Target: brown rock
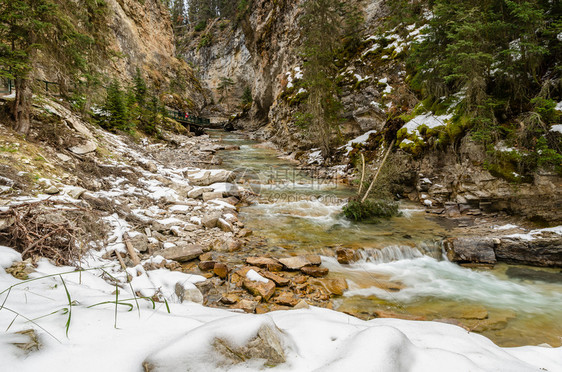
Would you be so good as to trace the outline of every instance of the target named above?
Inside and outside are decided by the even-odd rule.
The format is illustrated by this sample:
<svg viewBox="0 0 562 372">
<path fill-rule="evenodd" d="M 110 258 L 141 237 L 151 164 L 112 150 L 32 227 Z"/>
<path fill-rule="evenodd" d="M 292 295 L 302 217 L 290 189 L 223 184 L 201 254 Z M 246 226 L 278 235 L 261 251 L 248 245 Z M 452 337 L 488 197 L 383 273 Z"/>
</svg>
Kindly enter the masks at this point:
<svg viewBox="0 0 562 372">
<path fill-rule="evenodd" d="M 300 299 L 296 298 L 293 293 L 289 292 L 282 292 L 272 300 L 279 305 L 284 305 L 293 307 L 297 305 L 299 303 Z"/>
<path fill-rule="evenodd" d="M 268 271 L 264 271 L 260 273 L 264 277 L 273 281 L 279 286 L 286 286 L 290 285 L 291 281 L 291 280 L 280 275 L 275 274 Z"/>
<path fill-rule="evenodd" d="M 213 212 L 203 216 L 202 221 L 202 225 L 206 227 L 207 228 L 212 228 L 216 227 L 218 222 L 219 218 L 221 218 L 221 213 L 219 212 Z"/>
<path fill-rule="evenodd" d="M 199 256 L 200 261 L 213 261 L 215 258 L 213 253 L 211 252 L 206 252 Z"/>
<path fill-rule="evenodd" d="M 339 295 L 339 296 L 343 295 L 344 291 L 348 289 L 348 285 L 346 280 L 342 278 L 337 278 L 333 279 L 323 279 L 319 280 L 325 287 L 329 292 L 335 295 Z"/>
<path fill-rule="evenodd" d="M 257 301 L 253 301 L 244 299 L 237 304 L 236 308 L 237 308 L 241 309 L 247 313 L 254 313 L 255 310 L 258 303 Z"/>
<path fill-rule="evenodd" d="M 199 269 L 203 271 L 209 271 L 214 269 L 216 262 L 217 261 L 200 261 L 198 265 Z"/>
<path fill-rule="evenodd" d="M 314 277 L 321 277 L 325 276 L 329 273 L 329 269 L 327 268 L 315 266 L 305 266 L 301 268 L 301 272 L 302 272 L 307 275 Z"/>
<path fill-rule="evenodd" d="M 410 314 L 406 314 L 389 312 L 384 310 L 376 310 L 372 313 L 378 318 L 393 318 L 409 320 L 415 320 L 422 321 L 427 319 L 423 316 L 414 315 Z"/>
<path fill-rule="evenodd" d="M 293 279 L 294 283 L 298 284 L 302 284 L 307 282 L 309 278 L 303 275 L 299 275 L 294 278 Z"/>
<path fill-rule="evenodd" d="M 304 300 L 300 300 L 294 307 L 294 309 L 309 309 L 310 307 L 308 303 Z"/>
<path fill-rule="evenodd" d="M 336 251 L 336 257 L 339 263 L 342 264 L 348 264 L 353 262 L 356 261 L 355 251 L 351 249 L 347 248 L 338 248 Z"/>
<path fill-rule="evenodd" d="M 238 303 L 240 300 L 239 296 L 233 293 L 230 293 L 222 295 L 221 302 L 227 305 L 230 305 Z"/>
<path fill-rule="evenodd" d="M 283 267 L 283 265 L 277 260 L 272 258 L 262 257 L 247 257 L 246 262 L 250 265 L 266 268 L 270 271 L 281 271 Z"/>
<path fill-rule="evenodd" d="M 260 296 L 266 301 L 268 301 L 274 293 L 276 287 L 274 282 L 270 280 L 267 283 L 249 280 L 250 279 L 245 279 L 243 283 L 244 288 L 246 288 L 252 295 L 256 296 Z"/>
<path fill-rule="evenodd" d="M 228 276 L 229 270 L 226 264 L 217 262 L 218 263 L 215 263 L 213 270 L 214 273 L 222 279 L 224 279 Z"/>
<path fill-rule="evenodd" d="M 292 270 L 300 270 L 302 267 L 307 266 L 315 265 L 317 266 L 321 264 L 321 260 L 320 256 L 316 255 L 308 255 L 304 256 L 297 256 L 293 257 L 283 258 L 279 260 L 287 269 Z"/>
<path fill-rule="evenodd" d="M 238 232 L 238 236 L 241 237 L 247 237 L 251 235 L 252 235 L 253 231 L 247 228 L 243 228 Z"/>
</svg>

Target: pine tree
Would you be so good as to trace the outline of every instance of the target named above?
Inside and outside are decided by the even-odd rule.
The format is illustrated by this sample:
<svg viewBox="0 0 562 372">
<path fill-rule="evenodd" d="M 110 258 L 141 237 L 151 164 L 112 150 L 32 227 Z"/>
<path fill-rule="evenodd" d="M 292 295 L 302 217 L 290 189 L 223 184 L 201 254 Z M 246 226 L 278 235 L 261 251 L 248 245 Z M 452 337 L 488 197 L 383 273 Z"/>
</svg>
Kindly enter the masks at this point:
<svg viewBox="0 0 562 372">
<path fill-rule="evenodd" d="M 30 83 L 30 74 L 32 70 L 32 65 L 36 50 L 44 44 L 46 30 L 51 27 L 56 7 L 50 0 L 4 0 L 0 6 L 0 77 L 13 79 L 15 83 L 16 97 L 13 104 L 12 111 L 15 121 L 15 130 L 22 133 L 27 134 L 30 129 L 30 119 L 32 94 Z"/>
<path fill-rule="evenodd" d="M 303 6 L 303 15 L 300 20 L 303 35 L 302 54 L 304 61 L 304 85 L 309 93 L 306 104 L 306 117 L 310 119 L 309 131 L 321 149 L 324 156 L 329 156 L 332 152 L 333 134 L 339 130 L 339 114 L 341 107 L 338 97 L 338 88 L 335 81 L 338 69 L 335 63 L 338 54 L 343 46 L 342 40 L 345 36 L 354 34 L 357 22 L 346 22 L 352 8 L 343 1 L 339 0 L 307 0 Z"/>
<path fill-rule="evenodd" d="M 136 102 L 141 106 L 144 106 L 147 92 L 147 86 L 139 68 L 137 67 L 135 75 L 133 78 L 134 90 Z"/>
<path fill-rule="evenodd" d="M 104 110 L 108 112 L 110 116 L 107 130 L 108 129 L 126 130 L 130 129 L 129 115 L 127 109 L 126 98 L 119 84 L 116 80 L 113 80 L 108 87 L 106 99 L 104 106 Z M 134 97 L 134 93 L 129 95 Z"/>
</svg>

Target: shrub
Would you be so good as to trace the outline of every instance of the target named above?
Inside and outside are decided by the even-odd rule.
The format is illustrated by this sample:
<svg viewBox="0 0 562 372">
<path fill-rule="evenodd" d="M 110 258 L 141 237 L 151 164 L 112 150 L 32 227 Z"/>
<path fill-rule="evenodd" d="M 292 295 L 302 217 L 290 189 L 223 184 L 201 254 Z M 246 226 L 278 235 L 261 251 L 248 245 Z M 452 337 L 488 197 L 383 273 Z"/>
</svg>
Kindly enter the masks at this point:
<svg viewBox="0 0 562 372">
<path fill-rule="evenodd" d="M 347 205 L 343 207 L 343 213 L 345 217 L 356 222 L 363 221 L 369 221 L 374 222 L 378 218 L 390 218 L 399 215 L 398 204 L 397 202 L 390 200 L 375 200 L 377 201 L 367 200 L 362 203 L 357 200 L 350 200 Z"/>
</svg>

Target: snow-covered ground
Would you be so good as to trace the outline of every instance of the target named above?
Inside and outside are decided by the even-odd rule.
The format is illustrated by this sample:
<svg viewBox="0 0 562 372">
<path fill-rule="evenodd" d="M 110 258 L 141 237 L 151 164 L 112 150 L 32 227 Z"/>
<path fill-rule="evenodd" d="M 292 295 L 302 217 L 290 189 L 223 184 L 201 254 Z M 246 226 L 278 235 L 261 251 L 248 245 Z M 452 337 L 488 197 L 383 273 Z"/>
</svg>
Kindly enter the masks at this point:
<svg viewBox="0 0 562 372">
<path fill-rule="evenodd" d="M 147 359 L 156 371 L 202 371 L 221 370 L 236 371 L 264 369 L 264 360 L 251 359 L 232 366 L 214 345 L 217 338 L 237 348 L 255 337 L 261 327 L 267 326 L 275 331 L 286 361 L 268 369 L 282 371 L 344 371 L 353 369 L 368 371 L 562 371 L 562 348 L 535 347 L 500 348 L 484 337 L 449 324 L 388 319 L 365 321 L 334 311 L 317 308 L 273 312 L 265 315 L 253 315 L 209 308 L 190 302 L 180 303 L 174 289 L 178 282 L 188 288 L 201 277 L 161 269 L 147 273 L 141 269 L 130 285 L 120 285 L 118 297 L 108 275 L 100 269 L 72 273 L 74 268 L 56 267 L 44 260 L 30 277 L 38 280 L 24 282 L 6 274 L 4 268 L 21 259 L 20 254 L 7 247 L 0 247 L 0 300 L 3 306 L 0 312 L 0 325 L 4 332 L 0 336 L 1 371 L 141 371 L 143 362 Z M 34 328 L 41 345 L 38 351 L 25 352 L 13 344 L 29 342 L 27 336 L 15 332 Z M 169 303 L 156 302 L 155 307 L 146 299 L 134 298 L 133 291 L 149 295 L 158 290 Z M 118 276 L 116 264 L 90 258 L 90 265 L 105 265 L 104 270 Z"/>
</svg>

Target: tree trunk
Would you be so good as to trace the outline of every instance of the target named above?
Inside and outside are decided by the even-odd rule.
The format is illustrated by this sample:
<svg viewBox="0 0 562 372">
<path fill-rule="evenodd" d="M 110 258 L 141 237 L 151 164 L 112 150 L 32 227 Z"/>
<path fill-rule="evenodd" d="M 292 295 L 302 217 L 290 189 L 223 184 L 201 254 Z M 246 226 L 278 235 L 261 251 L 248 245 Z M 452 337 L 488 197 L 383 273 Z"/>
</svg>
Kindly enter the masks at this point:
<svg viewBox="0 0 562 372">
<path fill-rule="evenodd" d="M 28 134 L 31 126 L 30 116 L 31 110 L 31 104 L 32 94 L 28 79 L 22 78 L 16 78 L 15 81 L 16 96 L 13 108 L 13 113 L 15 120 L 15 125 L 14 129 L 18 132 L 25 134 Z"/>
</svg>

